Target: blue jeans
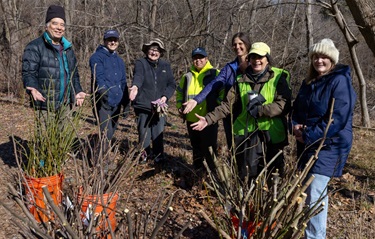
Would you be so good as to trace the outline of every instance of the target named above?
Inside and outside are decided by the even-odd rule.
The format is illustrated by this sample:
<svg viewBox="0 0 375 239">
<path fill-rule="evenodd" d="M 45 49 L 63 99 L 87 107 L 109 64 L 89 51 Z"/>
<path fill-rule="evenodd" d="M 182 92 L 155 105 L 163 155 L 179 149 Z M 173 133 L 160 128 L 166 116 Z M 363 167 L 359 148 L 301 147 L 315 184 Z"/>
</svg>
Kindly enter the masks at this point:
<svg viewBox="0 0 375 239">
<path fill-rule="evenodd" d="M 307 195 L 306 204 L 312 207 L 317 203 L 322 204 L 324 201 L 323 211 L 311 218 L 307 225 L 305 232 L 305 239 L 326 239 L 326 228 L 328 209 L 328 200 L 327 187 L 330 177 L 318 174 L 312 173 L 308 173 L 307 179 L 312 175 L 316 176 L 306 191 Z"/>
</svg>

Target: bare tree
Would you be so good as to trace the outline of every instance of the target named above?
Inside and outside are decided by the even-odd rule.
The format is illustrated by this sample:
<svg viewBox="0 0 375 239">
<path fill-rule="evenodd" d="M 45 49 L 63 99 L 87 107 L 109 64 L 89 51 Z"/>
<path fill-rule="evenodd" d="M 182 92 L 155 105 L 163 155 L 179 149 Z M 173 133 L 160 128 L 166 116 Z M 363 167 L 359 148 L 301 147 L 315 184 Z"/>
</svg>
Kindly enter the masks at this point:
<svg viewBox="0 0 375 239">
<path fill-rule="evenodd" d="M 307 52 L 313 44 L 314 41 L 313 40 L 312 31 L 313 33 L 312 15 L 312 7 L 311 0 L 307 0 L 306 3 L 306 34 Z"/>
<path fill-rule="evenodd" d="M 368 46 L 371 50 L 375 57 L 375 1 L 371 0 L 346 0 L 346 2 L 360 31 L 364 38 Z"/>
<path fill-rule="evenodd" d="M 337 4 L 337 0 L 330 0 L 330 3 L 325 2 L 323 1 L 319 1 L 323 7 L 329 10 L 333 15 L 336 22 L 343 34 L 346 40 L 354 67 L 356 75 L 357 75 L 360 87 L 360 99 L 362 122 L 362 126 L 367 127 L 371 126 L 369 114 L 367 105 L 366 92 L 366 82 L 361 69 L 356 51 L 356 45 L 359 41 L 357 39 L 351 31 Z"/>
</svg>

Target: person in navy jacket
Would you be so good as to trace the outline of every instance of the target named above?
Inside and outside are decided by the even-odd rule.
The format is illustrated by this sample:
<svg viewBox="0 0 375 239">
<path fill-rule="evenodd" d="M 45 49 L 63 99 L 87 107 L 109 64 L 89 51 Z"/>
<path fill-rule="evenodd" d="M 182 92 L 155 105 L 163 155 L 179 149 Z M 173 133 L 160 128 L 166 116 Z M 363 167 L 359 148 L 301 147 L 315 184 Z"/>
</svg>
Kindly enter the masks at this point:
<svg viewBox="0 0 375 239">
<path fill-rule="evenodd" d="M 299 158 L 299 165 L 301 169 L 315 152 L 323 136 L 328 123 L 331 105 L 334 98 L 333 115 L 332 114 L 333 122 L 329 127 L 324 146 L 318 154 L 318 158 L 312 167 L 309 172 L 308 179 L 311 175 L 316 176 L 306 192 L 308 194 L 307 201 L 311 208 L 314 204 L 324 202 L 323 211 L 311 218 L 305 231 L 305 238 L 321 239 L 326 238 L 326 227 L 328 207 L 327 185 L 331 177 L 341 176 L 345 164 L 352 146 L 352 120 L 356 97 L 352 84 L 349 66 L 338 64 L 339 56 L 339 51 L 335 46 L 331 39 L 324 39 L 313 45 L 310 50 L 309 55 L 311 62 L 307 78 L 303 82 L 293 105 L 292 121 L 293 125 L 293 132 L 297 142 L 297 151 Z"/>
<path fill-rule="evenodd" d="M 124 106 L 124 111 L 127 111 L 129 102 L 128 95 L 128 89 L 126 79 L 126 72 L 125 63 L 116 51 L 119 45 L 119 32 L 111 29 L 106 31 L 103 38 L 104 44 L 98 46 L 95 53 L 91 57 L 89 62 L 91 70 L 93 93 L 94 91 L 94 113 L 99 119 L 101 133 L 107 138 L 108 142 L 111 141 L 115 132 L 118 121 L 121 111 L 121 106 Z"/>
</svg>

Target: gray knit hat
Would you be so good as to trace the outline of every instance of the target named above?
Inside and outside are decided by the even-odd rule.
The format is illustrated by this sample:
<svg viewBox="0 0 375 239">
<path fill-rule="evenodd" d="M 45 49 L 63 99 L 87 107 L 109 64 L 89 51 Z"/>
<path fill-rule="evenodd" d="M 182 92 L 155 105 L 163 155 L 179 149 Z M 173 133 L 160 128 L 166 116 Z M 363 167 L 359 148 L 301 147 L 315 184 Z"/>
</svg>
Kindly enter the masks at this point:
<svg viewBox="0 0 375 239">
<path fill-rule="evenodd" d="M 335 46 L 332 40 L 328 38 L 324 38 L 326 39 L 323 39 L 319 42 L 315 44 L 310 48 L 309 56 L 310 60 L 314 54 L 322 54 L 327 56 L 335 63 L 333 64 L 337 64 L 339 60 L 339 52 L 337 48 Z"/>
</svg>

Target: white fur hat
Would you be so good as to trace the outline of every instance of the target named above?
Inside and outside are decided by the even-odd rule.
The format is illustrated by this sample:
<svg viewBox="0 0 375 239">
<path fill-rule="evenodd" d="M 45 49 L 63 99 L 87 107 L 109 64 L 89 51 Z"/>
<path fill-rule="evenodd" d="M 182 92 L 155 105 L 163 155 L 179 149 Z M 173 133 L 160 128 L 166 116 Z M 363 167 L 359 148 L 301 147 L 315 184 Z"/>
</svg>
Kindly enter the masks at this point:
<svg viewBox="0 0 375 239">
<path fill-rule="evenodd" d="M 326 39 L 323 39 L 319 42 L 315 44 L 310 48 L 309 56 L 310 60 L 314 54 L 322 54 L 327 56 L 335 63 L 333 64 L 337 64 L 339 59 L 339 52 L 337 48 L 335 46 L 332 40 L 328 38 L 324 38 Z"/>
</svg>

